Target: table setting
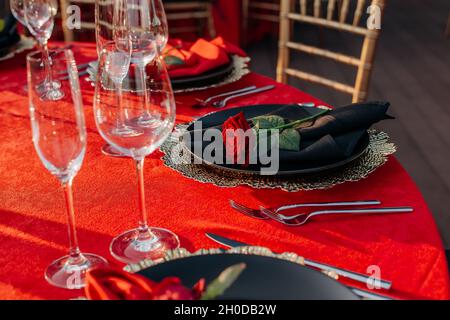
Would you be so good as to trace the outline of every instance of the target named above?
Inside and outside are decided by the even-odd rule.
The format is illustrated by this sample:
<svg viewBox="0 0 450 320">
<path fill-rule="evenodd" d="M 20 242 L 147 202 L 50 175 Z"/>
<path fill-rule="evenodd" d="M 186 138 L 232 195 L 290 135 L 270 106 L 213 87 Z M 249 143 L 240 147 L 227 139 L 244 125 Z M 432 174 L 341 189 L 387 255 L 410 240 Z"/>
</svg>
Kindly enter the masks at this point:
<svg viewBox="0 0 450 320">
<path fill-rule="evenodd" d="M 38 49 L 25 55 L 10 54 L 0 61 L 0 153 L 0 262 L 0 299 L 171 300 L 339 300 L 448 299 L 450 286 L 445 254 L 437 227 L 418 188 L 394 155 L 397 148 L 389 133 L 376 128 L 381 121 L 398 121 L 388 112 L 396 106 L 386 101 L 373 101 L 334 107 L 294 87 L 280 83 L 251 71 L 251 58 L 242 49 L 220 37 L 189 42 L 170 37 L 165 14 L 152 12 L 152 0 L 115 0 L 107 24 L 97 21 L 96 43 L 49 41 L 58 7 L 54 0 L 10 0 L 12 14 L 32 33 Z M 33 23 L 40 17 L 44 23 Z"/>
</svg>

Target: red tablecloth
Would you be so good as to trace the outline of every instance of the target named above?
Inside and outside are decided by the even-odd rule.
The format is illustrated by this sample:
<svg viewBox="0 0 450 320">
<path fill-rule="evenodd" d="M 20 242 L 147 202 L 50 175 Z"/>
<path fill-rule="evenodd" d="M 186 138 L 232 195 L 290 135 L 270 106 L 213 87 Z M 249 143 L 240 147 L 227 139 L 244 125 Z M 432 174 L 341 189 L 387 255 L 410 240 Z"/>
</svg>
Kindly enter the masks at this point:
<svg viewBox="0 0 450 320">
<path fill-rule="evenodd" d="M 182 246 L 192 251 L 202 248 L 218 247 L 204 236 L 204 232 L 210 231 L 256 245 L 266 246 L 275 251 L 291 251 L 312 259 L 364 273 L 371 264 L 381 267 L 381 277 L 393 281 L 394 294 L 398 297 L 448 299 L 449 283 L 446 261 L 439 234 L 428 208 L 416 186 L 394 157 L 368 178 L 356 183 L 347 183 L 328 190 L 290 193 L 277 190 L 256 190 L 248 187 L 222 188 L 196 182 L 183 177 L 162 164 L 160 152 L 155 152 L 146 162 L 146 195 L 151 224 L 171 229 L 180 236 Z M 26 76 L 24 55 L 0 63 L 0 294 L 1 299 L 65 299 L 80 296 L 82 291 L 68 291 L 52 287 L 44 280 L 43 273 L 49 262 L 67 253 L 67 237 L 66 216 L 63 195 L 56 179 L 45 170 L 36 154 L 31 141 L 27 96 L 24 90 Z M 82 250 L 101 254 L 117 265 L 108 252 L 109 244 L 113 236 L 135 226 L 139 218 L 135 172 L 131 160 L 106 157 L 101 154 L 100 149 L 104 142 L 95 129 L 92 111 L 92 87 L 82 79 L 82 85 L 88 129 L 88 147 L 83 167 L 74 183 L 74 194 L 80 243 Z M 415 213 L 405 214 L 351 218 L 337 217 L 314 222 L 299 228 L 288 228 L 273 222 L 264 222 L 245 217 L 229 208 L 227 199 L 234 199 L 250 206 L 317 201 L 379 199 L 386 205 L 409 205 L 415 207 Z M 275 82 L 256 74 L 250 74 L 239 82 L 224 88 L 176 96 L 179 121 L 189 121 L 191 116 L 212 111 L 191 109 L 196 97 L 202 98 L 221 91 L 253 84 L 260 85 Z M 286 103 L 318 100 L 292 87 L 277 84 L 277 88 L 269 93 L 241 99 L 231 106 L 261 103 Z M 90 60 L 96 56 L 94 46 L 77 44 L 75 51 L 79 63 Z"/>
</svg>

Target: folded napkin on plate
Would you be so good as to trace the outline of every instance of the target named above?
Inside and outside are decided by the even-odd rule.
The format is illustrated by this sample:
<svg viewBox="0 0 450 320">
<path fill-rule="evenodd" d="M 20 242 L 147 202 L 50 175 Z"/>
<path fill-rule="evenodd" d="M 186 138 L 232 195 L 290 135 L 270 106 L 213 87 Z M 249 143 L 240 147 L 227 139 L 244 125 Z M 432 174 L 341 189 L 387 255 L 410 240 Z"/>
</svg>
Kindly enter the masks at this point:
<svg viewBox="0 0 450 320">
<path fill-rule="evenodd" d="M 200 39 L 193 43 L 184 42 L 181 40 L 173 40 L 168 43 L 164 52 L 165 60 L 169 70 L 169 73 L 172 78 L 176 78 L 192 76 L 196 76 L 225 65 L 230 62 L 230 55 L 246 56 L 246 54 L 239 48 L 225 41 L 220 36 L 212 41 L 208 41 L 204 39 Z"/>
<path fill-rule="evenodd" d="M 369 102 L 367 103 L 360 103 L 334 109 L 325 115 L 306 126 L 298 129 L 301 137 L 300 147 L 300 151 L 294 151 L 280 150 L 280 161 L 303 161 L 308 162 L 312 161 L 327 162 L 342 160 L 351 156 L 366 131 L 374 124 L 382 120 L 394 118 L 386 114 L 390 105 L 388 102 Z M 297 107 L 292 105 L 283 107 L 271 114 L 280 116 L 289 120 L 296 120 L 305 118 L 311 115 L 306 109 Z"/>
</svg>

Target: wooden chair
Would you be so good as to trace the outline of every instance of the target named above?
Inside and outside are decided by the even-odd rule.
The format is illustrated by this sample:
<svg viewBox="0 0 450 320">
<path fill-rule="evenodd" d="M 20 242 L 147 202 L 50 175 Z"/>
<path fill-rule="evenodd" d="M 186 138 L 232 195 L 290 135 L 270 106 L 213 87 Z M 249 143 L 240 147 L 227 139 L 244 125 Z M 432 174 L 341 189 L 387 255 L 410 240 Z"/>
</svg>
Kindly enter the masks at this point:
<svg viewBox="0 0 450 320">
<path fill-rule="evenodd" d="M 167 15 L 168 21 L 184 21 L 193 20 L 197 22 L 195 27 L 187 27 L 183 26 L 170 28 L 170 32 L 173 34 L 178 33 L 184 33 L 197 32 L 201 34 L 205 27 L 204 21 L 206 23 L 207 29 L 211 38 L 215 38 L 216 34 L 212 9 L 212 0 L 200 0 L 194 1 L 184 0 L 164 0 L 164 6 Z"/>
<path fill-rule="evenodd" d="M 360 26 L 360 20 L 368 5 L 365 0 L 357 0 L 353 16 L 349 17 L 350 0 L 328 0 L 325 7 L 325 1 L 317 0 L 300 0 L 299 14 L 295 9 L 294 0 L 281 0 L 279 54 L 277 72 L 277 80 L 285 84 L 290 76 L 325 86 L 351 95 L 353 102 L 366 101 L 371 73 L 373 66 L 376 46 L 379 36 L 380 30 L 376 29 L 371 30 L 366 27 Z M 292 41 L 292 22 L 299 22 L 314 25 L 319 27 L 339 30 L 364 37 L 360 56 L 356 57 L 335 52 Z M 357 68 L 356 78 L 353 86 L 316 75 L 291 68 L 289 59 L 291 50 L 319 56 L 323 58 L 331 59 L 341 63 L 353 66 Z M 378 6 L 382 15 L 386 0 L 371 0 L 369 4 Z M 312 4 L 312 12 L 308 11 L 308 4 Z M 327 14 L 322 18 L 322 10 Z"/>
<path fill-rule="evenodd" d="M 274 23 L 278 23 L 280 18 L 280 0 L 242 0 L 242 34 L 244 38 L 249 30 L 248 27 L 250 20 L 255 20 L 268 21 Z"/>
<path fill-rule="evenodd" d="M 206 0 L 188 1 L 186 0 L 164 0 L 164 6 L 169 22 L 179 20 L 188 20 L 193 19 L 202 22 L 206 20 L 209 32 L 209 36 L 213 38 L 216 34 L 215 30 L 214 21 L 212 15 L 212 0 Z M 74 41 L 74 30 L 67 28 L 66 23 L 68 18 L 66 10 L 69 5 L 92 5 L 92 14 L 94 11 L 94 6 L 97 0 L 60 0 L 62 23 L 65 41 Z M 171 33 L 185 33 L 195 31 L 201 31 L 204 26 L 201 22 L 194 28 L 187 27 L 169 28 Z M 81 20 L 81 29 L 95 30 L 95 22 Z M 108 3 L 114 0 L 98 0 L 102 3 Z M 83 13 L 80 17 L 83 18 Z"/>
</svg>

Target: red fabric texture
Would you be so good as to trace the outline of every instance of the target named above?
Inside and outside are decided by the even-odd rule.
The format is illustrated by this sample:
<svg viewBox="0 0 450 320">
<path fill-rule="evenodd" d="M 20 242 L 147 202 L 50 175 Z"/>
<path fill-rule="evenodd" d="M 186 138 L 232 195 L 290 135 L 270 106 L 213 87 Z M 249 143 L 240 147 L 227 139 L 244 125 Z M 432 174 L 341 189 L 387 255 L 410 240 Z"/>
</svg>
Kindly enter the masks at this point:
<svg viewBox="0 0 450 320">
<path fill-rule="evenodd" d="M 171 40 L 165 50 L 165 56 L 174 56 L 182 60 L 185 64 L 172 64 L 168 66 L 170 77 L 175 78 L 199 75 L 224 65 L 230 62 L 230 59 L 229 55 L 234 54 L 242 56 L 246 54 L 239 48 L 223 40 L 223 38 L 219 37 L 211 41 L 208 41 L 204 39 L 200 39 L 193 43 L 185 42 L 181 40 Z"/>
<path fill-rule="evenodd" d="M 420 192 L 406 172 L 394 157 L 364 180 L 340 185 L 328 190 L 289 193 L 276 189 L 255 189 L 248 187 L 222 188 L 193 181 L 164 166 L 160 158 L 163 154 L 156 152 L 146 160 L 145 172 L 147 205 L 150 225 L 168 228 L 179 235 L 182 246 L 191 251 L 220 247 L 204 236 L 204 232 L 212 232 L 254 245 L 265 246 L 276 252 L 293 252 L 318 261 L 364 273 L 373 265 L 381 267 L 381 278 L 393 281 L 392 295 L 402 298 L 449 299 L 449 280 L 445 255 L 436 225 Z M 83 291 L 69 291 L 53 287 L 44 280 L 43 273 L 47 265 L 67 252 L 67 224 L 63 192 L 56 181 L 40 163 L 32 144 L 29 118 L 24 56 L 20 55 L 11 60 L 0 62 L 0 299 L 67 299 L 83 295 Z M 103 156 L 100 149 L 104 142 L 95 128 L 92 109 L 93 87 L 81 78 L 88 132 L 88 145 L 83 167 L 74 182 L 74 197 L 80 246 L 83 251 L 97 253 L 108 259 L 113 266 L 123 266 L 111 257 L 108 250 L 112 237 L 137 225 L 139 217 L 136 178 L 132 161 Z M 298 228 L 288 228 L 275 222 L 260 221 L 242 215 L 229 207 L 228 198 L 253 207 L 316 201 L 379 199 L 386 206 L 407 205 L 415 208 L 414 213 L 355 217 L 327 217 Z M 322 102 L 292 87 L 276 83 L 271 79 L 252 73 L 236 83 L 208 91 L 177 95 L 177 119 L 181 122 L 189 121 L 192 117 L 213 111 L 213 108 L 195 109 L 191 107 L 196 101 L 218 93 L 251 85 L 277 85 L 273 91 L 235 100 L 229 107 L 266 103 Z M 76 44 L 74 51 L 78 64 L 96 58 L 95 45 Z"/>
</svg>

